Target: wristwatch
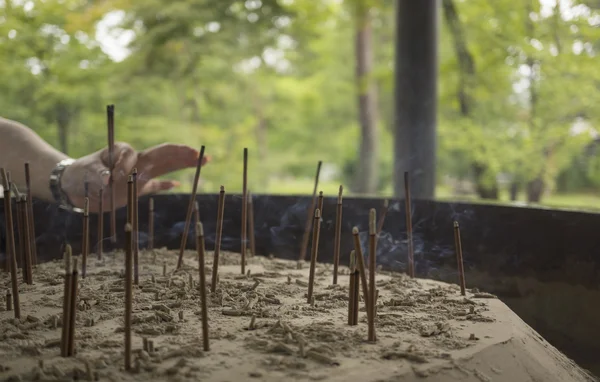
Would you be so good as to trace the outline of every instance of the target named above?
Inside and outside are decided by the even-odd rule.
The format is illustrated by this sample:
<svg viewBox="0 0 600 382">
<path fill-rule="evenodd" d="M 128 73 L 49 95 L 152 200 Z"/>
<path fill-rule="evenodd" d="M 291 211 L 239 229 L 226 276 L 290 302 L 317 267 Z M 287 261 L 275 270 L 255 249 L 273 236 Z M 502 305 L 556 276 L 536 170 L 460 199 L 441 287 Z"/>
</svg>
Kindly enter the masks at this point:
<svg viewBox="0 0 600 382">
<path fill-rule="evenodd" d="M 64 171 L 68 166 L 75 162 L 75 160 L 71 158 L 68 158 L 61 161 L 55 166 L 50 175 L 50 179 L 49 184 L 52 195 L 54 199 L 59 205 L 60 208 L 71 211 L 75 211 L 79 212 L 80 209 L 74 207 L 70 199 L 67 195 L 62 188 L 62 184 L 61 182 Z"/>
</svg>

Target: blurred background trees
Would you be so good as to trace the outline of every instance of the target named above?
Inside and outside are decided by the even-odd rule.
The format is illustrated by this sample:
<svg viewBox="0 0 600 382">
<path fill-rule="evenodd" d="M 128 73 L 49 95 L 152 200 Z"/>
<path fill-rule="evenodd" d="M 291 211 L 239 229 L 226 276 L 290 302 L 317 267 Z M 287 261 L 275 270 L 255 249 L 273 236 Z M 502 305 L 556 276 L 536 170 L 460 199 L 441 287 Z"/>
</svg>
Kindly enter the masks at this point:
<svg viewBox="0 0 600 382">
<path fill-rule="evenodd" d="M 0 115 L 26 123 L 55 146 L 75 157 L 106 146 L 105 104 L 116 104 L 116 136 L 140 149 L 166 141 L 206 146 L 214 161 L 203 171 L 205 191 L 214 193 L 221 183 L 233 192 L 240 190 L 242 147 L 250 147 L 250 188 L 257 193 L 310 193 L 316 162 L 323 159 L 323 191 L 334 195 L 340 182 L 356 194 L 392 195 L 392 164 L 394 0 L 143 0 L 38 0 L 0 0 Z M 488 200 L 517 200 L 556 205 L 600 207 L 600 198 L 593 195 L 600 185 L 600 163 L 597 134 L 600 124 L 600 74 L 597 55 L 600 48 L 600 2 L 565 0 L 483 1 L 441 0 L 438 153 L 438 198 L 484 198 Z M 174 174 L 189 188 L 193 170 Z"/>
</svg>

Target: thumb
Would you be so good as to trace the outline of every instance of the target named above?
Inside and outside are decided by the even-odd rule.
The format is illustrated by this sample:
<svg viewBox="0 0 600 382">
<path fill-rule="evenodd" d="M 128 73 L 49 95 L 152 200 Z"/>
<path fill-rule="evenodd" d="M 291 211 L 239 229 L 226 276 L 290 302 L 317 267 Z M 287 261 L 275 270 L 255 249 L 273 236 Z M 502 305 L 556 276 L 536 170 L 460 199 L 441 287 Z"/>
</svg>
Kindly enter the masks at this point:
<svg viewBox="0 0 600 382">
<path fill-rule="evenodd" d="M 135 166 L 137 161 L 137 152 L 129 144 L 122 142 L 116 142 L 114 145 L 114 149 L 112 157 L 114 169 L 113 174 L 114 180 L 119 180 L 127 177 Z M 109 149 L 108 147 L 101 152 L 101 160 L 103 165 L 108 169 L 111 163 Z"/>
</svg>

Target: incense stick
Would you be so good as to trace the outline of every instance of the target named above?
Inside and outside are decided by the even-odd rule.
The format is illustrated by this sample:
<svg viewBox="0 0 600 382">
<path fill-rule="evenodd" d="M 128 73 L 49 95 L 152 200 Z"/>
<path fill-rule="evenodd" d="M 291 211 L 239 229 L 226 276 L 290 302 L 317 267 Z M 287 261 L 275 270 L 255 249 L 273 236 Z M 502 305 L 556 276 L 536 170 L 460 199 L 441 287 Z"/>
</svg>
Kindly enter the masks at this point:
<svg viewBox="0 0 600 382">
<path fill-rule="evenodd" d="M 63 306 L 62 325 L 61 348 L 61 357 L 68 357 L 69 330 L 70 322 L 70 317 L 71 287 L 72 267 L 71 263 L 72 259 L 72 250 L 70 245 L 66 243 L 64 255 L 64 272 L 65 270 L 64 279 Z"/>
<path fill-rule="evenodd" d="M 194 204 L 194 215 L 193 213 L 194 219 L 194 227 L 197 227 L 197 225 L 200 221 L 199 206 L 199 205 L 198 201 L 195 201 Z"/>
<path fill-rule="evenodd" d="M 256 256 L 256 250 L 255 235 L 254 222 L 253 199 L 252 193 L 248 190 L 247 200 L 248 220 L 248 230 L 250 245 L 252 256 Z"/>
<path fill-rule="evenodd" d="M 318 164 L 315 179 L 314 187 L 310 205 L 307 211 L 307 218 L 306 222 L 302 241 L 301 246 L 299 261 L 303 261 L 305 260 L 310 236 L 310 232 L 315 206 L 317 192 L 322 161 L 319 161 Z"/>
<path fill-rule="evenodd" d="M 70 298 L 69 309 L 70 307 L 69 320 L 69 324 L 68 347 L 67 356 L 72 357 L 75 352 L 75 338 L 76 316 L 77 306 L 78 284 L 78 274 L 77 257 L 73 257 L 73 267 L 71 279 Z"/>
<path fill-rule="evenodd" d="M 110 228 L 111 242 L 116 245 L 116 214 L 115 197 L 114 176 L 113 172 L 114 172 L 115 161 L 114 154 L 114 105 L 108 105 L 107 108 L 108 147 L 109 155 L 109 182 L 108 184 L 110 196 Z"/>
<path fill-rule="evenodd" d="M 35 224 L 33 212 L 33 199 L 31 190 L 30 169 L 29 162 L 25 162 L 25 176 L 27 192 L 27 210 L 29 226 L 30 249 L 31 251 L 32 264 L 35 266 L 38 262 L 37 256 L 36 239 L 35 228 Z"/>
<path fill-rule="evenodd" d="M 317 207 L 321 212 L 321 217 L 323 214 L 323 204 L 324 200 L 323 191 L 319 191 L 319 193 Z"/>
<path fill-rule="evenodd" d="M 125 226 L 125 303 L 124 326 L 125 336 L 124 340 L 125 344 L 124 362 L 125 370 L 130 370 L 132 361 L 132 340 L 131 335 L 132 313 L 132 301 L 133 303 L 132 289 L 133 273 L 132 275 L 133 257 L 133 250 L 132 225 L 128 222 Z"/>
<path fill-rule="evenodd" d="M 338 272 L 340 253 L 341 228 L 342 224 L 342 201 L 343 187 L 341 184 L 339 188 L 336 211 L 336 217 L 334 243 L 334 252 L 333 257 L 334 261 L 333 280 L 333 285 L 337 284 L 338 276 Z"/>
<path fill-rule="evenodd" d="M 318 254 L 318 249 L 320 228 L 321 214 L 319 209 L 316 209 L 314 215 L 314 217 L 312 243 L 311 257 L 310 270 L 308 290 L 307 298 L 307 302 L 310 303 L 313 296 L 314 285 L 315 271 Z"/>
<path fill-rule="evenodd" d="M 360 283 L 362 286 L 363 294 L 363 298 L 365 305 L 368 317 L 370 316 L 369 305 L 369 285 L 367 282 L 366 272 L 366 268 L 364 262 L 364 257 L 360 241 L 359 232 L 358 228 L 354 227 L 352 231 L 353 235 L 354 246 L 356 255 L 356 263 L 357 261 L 360 277 Z"/>
<path fill-rule="evenodd" d="M 355 263 L 355 252 L 353 249 L 350 254 L 350 261 L 349 266 L 350 270 L 349 285 L 349 293 L 348 316 L 348 325 L 354 325 L 354 319 L 355 313 L 354 315 L 355 301 L 355 282 L 356 284 L 355 275 L 356 266 Z"/>
<path fill-rule="evenodd" d="M 415 278 L 414 261 L 413 236 L 412 225 L 411 196 L 410 192 L 409 173 L 405 171 L 404 176 L 405 198 L 405 210 L 407 233 L 408 257 L 408 273 L 411 278 Z"/>
<path fill-rule="evenodd" d="M 30 231 L 29 227 L 28 204 L 28 199 L 26 195 L 22 195 L 22 204 L 21 208 L 23 229 L 24 241 L 24 257 L 28 280 L 28 284 L 31 285 L 33 284 L 33 273 L 32 268 L 33 266 L 31 250 L 31 240 L 29 235 Z"/>
<path fill-rule="evenodd" d="M 15 192 L 15 204 L 16 214 L 15 212 L 17 228 L 18 247 L 16 247 L 20 261 L 19 265 L 21 266 L 23 282 L 29 284 L 27 272 L 27 268 L 25 262 L 24 239 L 24 228 L 22 218 L 22 202 L 20 193 L 16 189 L 13 183 L 12 185 L 13 189 L 18 192 Z"/>
<path fill-rule="evenodd" d="M 9 256 L 8 263 L 10 269 L 13 300 L 14 317 L 20 320 L 20 308 L 18 284 L 17 273 L 17 267 L 15 243 L 12 211 L 11 194 L 10 190 L 11 190 L 9 179 L 7 173 L 3 167 L 0 171 L 4 193 L 4 200 L 5 222 L 7 233 L 7 249 L 8 247 L 7 255 Z"/>
<path fill-rule="evenodd" d="M 248 197 L 247 192 L 247 178 L 248 156 L 248 149 L 244 147 L 243 156 L 243 182 L 242 199 L 241 234 L 241 274 L 245 274 L 246 250 L 247 242 L 246 244 L 247 236 L 247 201 Z"/>
<path fill-rule="evenodd" d="M 371 208 L 369 215 L 369 288 L 369 293 L 370 291 L 368 308 L 370 311 L 370 316 L 368 322 L 368 340 L 372 342 L 376 342 L 375 327 L 375 313 L 376 291 L 375 279 L 376 261 L 376 242 L 377 238 L 376 227 L 376 210 Z"/>
<path fill-rule="evenodd" d="M 149 198 L 149 211 L 148 220 L 149 218 L 148 225 L 148 236 L 149 234 L 148 243 L 148 249 L 151 250 L 154 248 L 154 200 L 153 198 Z"/>
<path fill-rule="evenodd" d="M 459 275 L 459 280 L 461 291 L 461 295 L 464 296 L 466 295 L 466 285 L 464 271 L 464 264 L 463 259 L 461 238 L 460 233 L 460 229 L 458 221 L 454 221 L 454 230 L 455 248 L 457 259 L 457 263 Z"/>
<path fill-rule="evenodd" d="M 132 192 L 132 224 L 133 244 L 134 277 L 134 285 L 139 285 L 139 229 L 138 202 L 137 173 L 137 168 L 134 168 L 132 172 L 133 187 Z"/>
<path fill-rule="evenodd" d="M 202 328 L 203 347 L 204 351 L 210 351 L 208 325 L 207 302 L 206 282 L 205 271 L 205 243 L 203 227 L 201 223 L 198 223 L 196 227 L 197 239 L 196 245 L 197 249 L 199 265 L 199 277 L 201 300 Z"/>
<path fill-rule="evenodd" d="M 82 251 L 82 269 L 81 276 L 84 280 L 86 276 L 87 262 L 88 255 L 89 249 L 89 198 L 85 197 L 84 201 L 83 224 L 83 228 Z"/>
<path fill-rule="evenodd" d="M 104 189 L 101 185 L 98 196 L 99 200 L 98 213 L 98 233 L 97 238 L 98 242 L 97 247 L 97 256 L 98 260 L 102 260 L 103 245 L 104 233 L 103 235 L 104 215 L 104 205 L 103 201 L 104 195 Z"/>
<path fill-rule="evenodd" d="M 218 210 L 216 226 L 216 234 L 214 254 L 211 287 L 211 292 L 215 293 L 217 286 L 218 275 L 219 257 L 221 245 L 223 222 L 225 199 L 225 190 L 224 186 L 221 186 L 219 195 L 218 204 Z"/>
<path fill-rule="evenodd" d="M 358 325 L 359 301 L 360 303 L 360 273 L 358 269 L 355 269 L 354 278 L 355 282 L 354 287 L 354 303 L 353 314 L 354 312 L 353 321 L 353 325 Z"/>
<path fill-rule="evenodd" d="M 377 234 L 380 235 L 382 231 L 387 213 L 389 209 L 389 201 L 386 199 L 384 202 L 382 209 L 377 225 Z"/>
<path fill-rule="evenodd" d="M 190 196 L 190 200 L 188 206 L 185 223 L 184 230 L 182 234 L 182 238 L 177 266 L 176 269 L 180 269 L 183 264 L 183 256 L 185 249 L 189 232 L 190 225 L 195 199 L 196 201 L 197 188 L 204 156 L 205 146 L 201 146 L 200 153 L 197 164 L 196 169 L 193 185 L 192 192 Z"/>
</svg>

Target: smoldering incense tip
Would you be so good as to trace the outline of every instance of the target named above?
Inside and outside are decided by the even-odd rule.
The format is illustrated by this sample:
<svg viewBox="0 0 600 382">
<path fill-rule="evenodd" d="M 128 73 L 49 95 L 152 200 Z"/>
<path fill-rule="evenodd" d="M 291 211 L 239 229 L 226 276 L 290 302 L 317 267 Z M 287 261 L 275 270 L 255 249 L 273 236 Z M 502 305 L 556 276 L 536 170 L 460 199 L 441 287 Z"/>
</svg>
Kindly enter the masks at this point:
<svg viewBox="0 0 600 382">
<path fill-rule="evenodd" d="M 133 177 L 134 176 L 130 175 L 128 177 L 128 183 L 133 183 Z"/>
<path fill-rule="evenodd" d="M 126 223 L 125 227 L 125 231 L 127 232 L 131 232 L 132 230 L 132 225 L 130 223 Z"/>
<path fill-rule="evenodd" d="M 358 235 L 359 233 L 359 229 L 357 227 L 353 227 L 352 232 L 354 235 Z"/>
<path fill-rule="evenodd" d="M 376 210 L 374 209 L 370 209 L 369 214 L 369 233 L 372 235 L 376 234 Z"/>
<path fill-rule="evenodd" d="M 459 224 L 458 221 L 454 221 L 453 226 L 454 224 L 454 228 L 459 228 Z"/>
<path fill-rule="evenodd" d="M 133 168 L 132 173 L 133 176 L 135 176 L 139 173 L 138 172 L 137 168 Z"/>
<path fill-rule="evenodd" d="M 225 189 L 223 185 L 221 185 L 220 188 L 220 192 L 225 192 Z"/>
<path fill-rule="evenodd" d="M 196 226 L 196 232 L 198 237 L 204 236 L 203 228 L 203 224 L 199 222 L 198 222 Z"/>
</svg>

